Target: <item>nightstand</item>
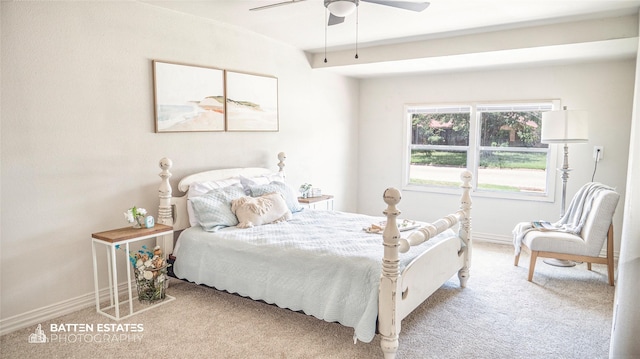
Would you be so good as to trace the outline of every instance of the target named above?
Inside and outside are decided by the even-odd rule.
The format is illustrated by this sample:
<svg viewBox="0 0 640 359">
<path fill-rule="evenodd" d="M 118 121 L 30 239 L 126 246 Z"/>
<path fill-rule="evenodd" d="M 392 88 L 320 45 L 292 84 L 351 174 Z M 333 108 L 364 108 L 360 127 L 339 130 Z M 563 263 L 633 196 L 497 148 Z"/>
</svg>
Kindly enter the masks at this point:
<svg viewBox="0 0 640 359">
<path fill-rule="evenodd" d="M 304 208 L 313 209 L 318 209 L 333 210 L 334 204 L 333 195 L 323 195 L 316 197 L 310 197 L 306 198 L 298 197 L 298 201 Z"/>
<path fill-rule="evenodd" d="M 132 243 L 156 237 L 156 241 L 159 245 L 162 241 L 160 237 L 173 233 L 173 227 L 161 224 L 155 224 L 154 228 L 136 228 L 128 227 L 96 233 L 92 233 L 92 247 L 96 312 L 115 320 L 120 320 L 176 299 L 166 294 L 164 299 L 150 305 L 145 305 L 133 300 L 132 279 L 132 266 L 129 261 L 130 246 Z M 106 258 L 108 278 L 109 305 L 101 308 L 97 250 L 97 245 L 102 245 L 106 247 Z M 125 259 L 127 282 L 126 281 L 128 299 L 121 301 L 119 294 L 118 269 L 117 257 L 118 253 Z M 128 314 L 121 316 L 121 305 L 125 311 L 128 303 Z M 124 264 L 121 260 L 120 267 Z M 138 298 L 136 289 L 136 300 Z"/>
</svg>

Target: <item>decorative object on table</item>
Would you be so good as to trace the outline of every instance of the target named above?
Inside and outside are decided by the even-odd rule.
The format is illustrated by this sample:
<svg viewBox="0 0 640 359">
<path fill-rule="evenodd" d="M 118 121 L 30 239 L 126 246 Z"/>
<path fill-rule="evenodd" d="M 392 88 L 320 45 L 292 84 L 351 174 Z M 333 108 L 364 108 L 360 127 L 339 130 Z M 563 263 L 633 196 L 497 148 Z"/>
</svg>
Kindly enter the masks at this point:
<svg viewBox="0 0 640 359">
<path fill-rule="evenodd" d="M 320 197 L 322 196 L 322 192 L 320 188 L 311 188 L 308 192 L 308 197 Z"/>
<path fill-rule="evenodd" d="M 155 224 L 155 221 L 153 216 L 149 216 L 145 217 L 145 227 L 148 228 L 153 228 Z"/>
<path fill-rule="evenodd" d="M 272 76 L 268 76 L 235 72 L 226 70 L 225 72 L 226 116 L 226 131 L 279 131 L 278 108 L 278 79 Z"/>
<path fill-rule="evenodd" d="M 206 131 L 225 131 L 225 109 L 224 70 L 214 68 L 162 62 L 153 60 L 155 121 L 155 132 L 183 132 Z"/>
<path fill-rule="evenodd" d="M 563 110 L 559 111 L 550 111 L 542 113 L 541 143 L 552 144 L 564 144 L 564 154 L 563 167 L 557 170 L 562 171 L 562 179 L 563 185 L 562 189 L 561 210 L 560 217 L 564 217 L 566 198 L 566 189 L 569 173 L 572 169 L 569 168 L 568 159 L 568 143 L 586 143 L 588 140 L 588 115 L 586 111 L 574 110 L 568 111 L 565 106 Z M 543 262 L 551 265 L 560 266 L 574 266 L 575 263 L 563 260 L 558 260 L 548 259 Z"/>
<path fill-rule="evenodd" d="M 130 223 L 134 223 L 133 228 L 146 228 L 145 221 L 145 217 L 147 213 L 146 209 L 134 206 L 126 211 L 124 213 L 125 219 Z"/>
<path fill-rule="evenodd" d="M 305 183 L 301 185 L 299 189 L 302 198 L 308 198 L 309 196 L 309 192 L 312 188 L 312 184 L 306 183 Z"/>
<path fill-rule="evenodd" d="M 165 299 L 166 282 L 167 278 L 167 264 L 160 246 L 154 247 L 153 251 L 149 251 L 146 246 L 143 245 L 141 250 L 129 253 L 129 258 L 134 270 L 135 277 L 139 301 L 143 303 L 153 303 Z"/>
</svg>

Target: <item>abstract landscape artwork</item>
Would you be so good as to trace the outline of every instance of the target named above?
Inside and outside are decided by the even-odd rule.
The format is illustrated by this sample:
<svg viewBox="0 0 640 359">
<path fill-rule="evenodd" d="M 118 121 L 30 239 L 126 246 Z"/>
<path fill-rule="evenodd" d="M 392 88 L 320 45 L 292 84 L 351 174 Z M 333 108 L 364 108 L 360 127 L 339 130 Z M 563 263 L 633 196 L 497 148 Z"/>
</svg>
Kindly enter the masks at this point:
<svg viewBox="0 0 640 359">
<path fill-rule="evenodd" d="M 153 61 L 155 114 L 155 132 L 182 132 L 205 131 L 225 131 L 224 71 L 220 69 L 156 61 Z"/>
<path fill-rule="evenodd" d="M 278 80 L 274 77 L 235 72 L 226 70 L 226 105 L 227 131 L 279 131 L 278 110 Z"/>
</svg>

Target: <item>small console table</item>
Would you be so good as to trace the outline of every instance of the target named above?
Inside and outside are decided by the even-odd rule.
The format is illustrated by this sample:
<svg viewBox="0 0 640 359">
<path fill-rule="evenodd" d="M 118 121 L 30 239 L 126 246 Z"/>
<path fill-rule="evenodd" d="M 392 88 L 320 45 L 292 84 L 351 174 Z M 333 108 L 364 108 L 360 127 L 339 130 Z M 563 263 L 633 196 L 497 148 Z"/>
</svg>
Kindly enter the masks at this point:
<svg viewBox="0 0 640 359">
<path fill-rule="evenodd" d="M 97 312 L 115 320 L 120 320 L 150 309 L 176 299 L 166 294 L 165 299 L 151 305 L 138 304 L 134 310 L 133 292 L 132 289 L 132 267 L 129 261 L 130 245 L 131 243 L 155 237 L 158 244 L 162 241 L 158 237 L 173 233 L 173 227 L 161 224 L 156 224 L 151 228 L 137 228 L 127 227 L 92 234 L 92 247 L 94 278 L 96 309 Z M 105 245 L 106 251 L 108 275 L 109 305 L 101 309 L 98 267 L 98 260 L 96 250 L 96 245 Z M 121 302 L 119 297 L 118 280 L 117 252 L 120 251 L 117 247 L 122 249 L 122 254 L 126 256 L 127 289 L 128 299 Z M 128 303 L 128 314 L 122 315 L 120 309 L 120 305 Z"/>
<path fill-rule="evenodd" d="M 316 197 L 309 197 L 305 198 L 301 197 L 298 197 L 298 201 L 303 207 L 311 209 L 320 209 L 333 210 L 334 204 L 333 195 L 324 195 Z"/>
</svg>

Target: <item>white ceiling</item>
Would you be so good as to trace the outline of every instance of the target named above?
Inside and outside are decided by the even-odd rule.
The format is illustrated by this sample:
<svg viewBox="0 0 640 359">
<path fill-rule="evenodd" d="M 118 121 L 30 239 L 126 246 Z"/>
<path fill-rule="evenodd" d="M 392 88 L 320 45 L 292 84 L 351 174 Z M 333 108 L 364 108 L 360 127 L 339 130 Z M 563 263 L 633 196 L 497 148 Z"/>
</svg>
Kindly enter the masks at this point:
<svg viewBox="0 0 640 359">
<path fill-rule="evenodd" d="M 572 21 L 624 15 L 637 15 L 640 7 L 640 0 L 615 1 L 611 0 L 431 0 L 428 8 L 420 13 L 364 2 L 360 3 L 357 14 L 349 15 L 342 24 L 325 27 L 325 10 L 322 0 L 308 0 L 257 11 L 249 11 L 253 8 L 287 0 L 220 0 L 198 1 L 180 0 L 168 1 L 140 0 L 151 5 L 217 21 L 249 30 L 277 40 L 318 56 L 325 52 L 325 30 L 327 52 L 355 49 L 357 17 L 358 45 L 360 49 L 388 44 L 412 42 L 466 34 L 544 25 Z M 362 65 L 336 66 L 332 70 L 351 76 L 366 77 L 381 73 L 397 73 L 411 71 L 411 63 L 416 63 L 415 59 L 409 62 L 387 61 L 382 64 L 366 63 Z M 608 57 L 629 57 L 637 52 L 637 40 L 614 44 L 602 44 L 602 49 L 594 44 L 589 48 L 585 46 L 579 49 L 581 57 L 590 56 L 603 57 L 603 51 L 607 51 Z M 472 63 L 459 56 L 453 59 L 443 58 L 430 60 L 437 71 L 446 70 L 450 63 L 454 70 L 463 64 L 485 62 L 475 54 L 469 54 L 475 57 Z M 549 58 L 537 54 L 534 61 L 560 61 L 558 48 L 553 48 Z M 519 52 L 513 63 L 528 62 L 521 59 L 525 53 Z M 568 48 L 567 55 L 574 60 L 577 54 Z M 501 62 L 508 61 L 501 55 Z"/>
</svg>

